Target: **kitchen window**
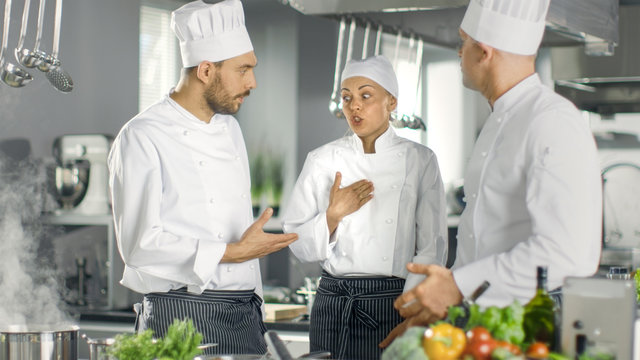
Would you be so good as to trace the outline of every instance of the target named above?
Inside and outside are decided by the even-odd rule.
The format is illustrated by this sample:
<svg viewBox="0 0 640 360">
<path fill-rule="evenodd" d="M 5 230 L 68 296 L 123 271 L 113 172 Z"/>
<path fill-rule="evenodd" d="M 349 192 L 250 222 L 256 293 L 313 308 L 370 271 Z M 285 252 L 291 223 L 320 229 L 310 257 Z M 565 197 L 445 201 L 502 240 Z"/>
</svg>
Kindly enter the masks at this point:
<svg viewBox="0 0 640 360">
<path fill-rule="evenodd" d="M 178 41 L 170 27 L 171 12 L 181 6 L 184 2 L 175 0 L 142 0 L 140 10 L 139 66 L 139 97 L 138 106 L 140 111 L 162 98 L 177 83 L 180 74 L 181 64 L 179 53 Z"/>
</svg>

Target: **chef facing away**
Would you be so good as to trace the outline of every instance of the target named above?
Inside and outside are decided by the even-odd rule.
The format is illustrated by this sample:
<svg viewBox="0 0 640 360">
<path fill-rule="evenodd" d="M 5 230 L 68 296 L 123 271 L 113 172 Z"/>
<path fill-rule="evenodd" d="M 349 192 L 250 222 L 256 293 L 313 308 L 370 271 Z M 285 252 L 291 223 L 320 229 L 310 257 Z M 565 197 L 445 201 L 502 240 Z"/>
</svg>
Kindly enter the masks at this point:
<svg viewBox="0 0 640 360">
<path fill-rule="evenodd" d="M 188 3 L 172 13 L 171 26 L 179 40 L 183 66 L 179 83 L 169 94 L 126 123 L 115 140 L 109 156 L 110 183 L 118 248 L 125 263 L 122 285 L 144 295 L 143 305 L 136 304 L 138 330 L 153 329 L 156 336 L 163 336 L 174 319 L 191 318 L 206 343 L 218 343 L 217 347 L 208 349 L 206 353 L 265 353 L 261 276 L 258 258 L 286 247 L 297 238 L 296 234 L 267 234 L 261 229 L 273 212 L 268 208 L 254 223 L 251 209 L 248 159 L 240 127 L 233 116 L 256 84 L 254 71 L 257 61 L 245 24 L 242 3 L 238 0 L 225 0 L 212 5 L 199 0 Z"/>
<path fill-rule="evenodd" d="M 464 86 L 482 93 L 492 110 L 478 137 L 466 170 L 464 187 L 466 206 L 460 218 L 457 256 L 452 271 L 438 266 L 409 265 L 410 271 L 427 275 L 427 279 L 397 299 L 395 306 L 406 319 L 381 345 L 385 346 L 409 326 L 427 324 L 443 317 L 448 306 L 459 303 L 464 296 L 468 296 L 486 279 L 491 287 L 476 301 L 482 306 L 504 306 L 515 300 L 526 304 L 536 293 L 536 266 L 548 266 L 548 286 L 558 299 L 564 278 L 570 276 L 591 276 L 598 268 L 601 247 L 602 203 L 602 187 L 596 147 L 589 125 L 572 103 L 543 85 L 535 69 L 535 55 L 543 37 L 549 0 L 471 0 L 459 29 L 462 42 L 459 52 Z"/>
<path fill-rule="evenodd" d="M 392 303 L 403 291 L 416 285 L 423 279 L 422 275 L 408 274 L 405 265 L 409 262 L 444 265 L 447 252 L 446 204 L 443 186 L 436 156 L 429 148 L 401 137 L 389 126 L 391 113 L 397 106 L 398 82 L 392 66 L 384 56 L 376 56 L 365 59 L 348 61 L 342 73 L 341 96 L 345 117 L 353 133 L 309 152 L 282 219 L 285 232 L 297 232 L 300 238 L 289 247 L 302 262 L 320 262 L 323 270 L 310 318 L 310 346 L 312 351 L 330 351 L 335 359 L 378 359 L 382 351 L 377 345 L 402 320 Z"/>
</svg>

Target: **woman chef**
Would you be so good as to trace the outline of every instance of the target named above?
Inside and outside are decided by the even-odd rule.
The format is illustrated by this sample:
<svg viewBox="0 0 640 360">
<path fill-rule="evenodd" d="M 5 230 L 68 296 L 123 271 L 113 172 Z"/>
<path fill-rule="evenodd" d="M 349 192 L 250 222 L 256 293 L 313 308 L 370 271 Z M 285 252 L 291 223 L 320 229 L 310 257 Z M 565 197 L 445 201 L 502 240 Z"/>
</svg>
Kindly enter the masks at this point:
<svg viewBox="0 0 640 360">
<path fill-rule="evenodd" d="M 300 238 L 289 247 L 302 262 L 319 261 L 323 269 L 322 276 L 311 313 L 310 338 L 311 351 L 330 351 L 336 359 L 376 359 L 382 354 L 378 344 L 402 319 L 392 305 L 396 297 L 423 279 L 407 273 L 405 266 L 409 262 L 444 265 L 447 253 L 445 196 L 436 156 L 431 150 L 424 146 L 397 136 L 389 124 L 390 115 L 397 105 L 398 83 L 391 64 L 382 55 L 348 62 L 342 74 L 341 94 L 344 113 L 353 134 L 334 141 L 309 153 L 283 216 L 284 232 L 297 232 Z"/>
</svg>

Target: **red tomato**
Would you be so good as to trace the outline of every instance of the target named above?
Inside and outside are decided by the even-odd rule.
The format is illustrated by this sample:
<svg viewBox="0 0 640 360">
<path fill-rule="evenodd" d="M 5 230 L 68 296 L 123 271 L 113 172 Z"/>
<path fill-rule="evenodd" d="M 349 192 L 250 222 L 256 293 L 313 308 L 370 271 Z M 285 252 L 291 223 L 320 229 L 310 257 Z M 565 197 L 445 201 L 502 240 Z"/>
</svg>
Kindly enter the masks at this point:
<svg viewBox="0 0 640 360">
<path fill-rule="evenodd" d="M 468 342 L 481 341 L 487 341 L 492 339 L 492 337 L 489 331 L 485 328 L 480 326 L 476 326 L 467 332 L 467 336 Z"/>
<path fill-rule="evenodd" d="M 510 343 L 506 341 L 499 340 L 496 344 L 496 347 L 501 348 L 503 348 L 507 350 L 511 353 L 515 355 L 519 355 L 521 354 L 521 350 L 520 349 L 517 345 Z"/>
<path fill-rule="evenodd" d="M 536 359 L 547 359 L 549 355 L 549 351 L 548 347 L 545 343 L 539 342 L 535 342 L 529 346 L 526 352 L 526 356 L 529 358 Z"/>
<path fill-rule="evenodd" d="M 492 351 L 496 348 L 496 341 L 492 339 L 486 340 L 476 340 L 469 343 L 465 349 L 464 355 L 470 355 L 476 360 L 486 360 L 491 359 L 491 355 Z"/>
</svg>

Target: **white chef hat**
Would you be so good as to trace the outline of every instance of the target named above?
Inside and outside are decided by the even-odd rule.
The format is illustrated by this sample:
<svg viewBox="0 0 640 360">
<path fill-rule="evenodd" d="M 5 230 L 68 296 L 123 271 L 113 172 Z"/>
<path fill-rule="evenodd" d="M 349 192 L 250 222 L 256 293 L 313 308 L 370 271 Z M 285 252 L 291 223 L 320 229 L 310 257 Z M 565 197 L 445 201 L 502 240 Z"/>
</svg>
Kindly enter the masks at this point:
<svg viewBox="0 0 640 360">
<path fill-rule="evenodd" d="M 470 0 L 467 10 L 460 26 L 462 30 L 475 40 L 500 50 L 521 55 L 532 55 L 536 53 L 543 37 L 545 26 L 545 20 L 550 0 Z"/>
<path fill-rule="evenodd" d="M 360 76 L 365 77 L 374 81 L 385 89 L 398 100 L 398 81 L 392 65 L 383 55 L 377 55 L 361 60 L 349 60 L 346 65 L 342 73 L 342 81 L 352 77 Z"/>
<path fill-rule="evenodd" d="M 251 42 L 246 28 L 242 3 L 238 0 L 225 0 L 212 5 L 199 0 L 188 3 L 172 12 L 171 27 L 179 41 L 183 67 L 192 67 L 205 60 L 215 62 L 226 60 L 253 50 Z"/>
</svg>

